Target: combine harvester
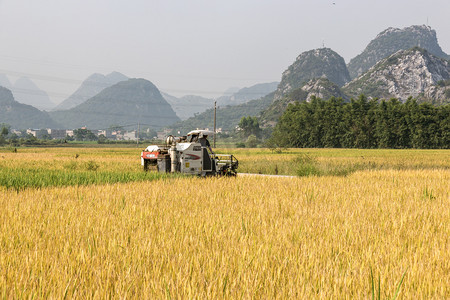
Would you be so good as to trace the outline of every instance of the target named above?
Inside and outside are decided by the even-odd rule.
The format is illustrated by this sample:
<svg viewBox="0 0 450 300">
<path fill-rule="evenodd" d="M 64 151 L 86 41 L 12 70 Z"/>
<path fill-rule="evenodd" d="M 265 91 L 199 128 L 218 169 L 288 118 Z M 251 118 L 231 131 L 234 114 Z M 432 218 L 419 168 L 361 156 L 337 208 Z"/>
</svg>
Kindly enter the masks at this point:
<svg viewBox="0 0 450 300">
<path fill-rule="evenodd" d="M 217 175 L 224 176 L 235 176 L 237 173 L 238 161 L 233 155 L 217 154 L 213 152 L 207 139 L 208 135 L 214 134 L 214 132 L 205 130 L 193 130 L 186 135 L 181 137 L 167 136 L 165 145 L 161 146 L 155 145 L 148 146 L 141 154 L 141 164 L 146 171 L 152 166 L 156 166 L 158 171 L 164 173 L 172 173 L 179 172 L 185 174 L 204 176 L 213 176 Z"/>
</svg>

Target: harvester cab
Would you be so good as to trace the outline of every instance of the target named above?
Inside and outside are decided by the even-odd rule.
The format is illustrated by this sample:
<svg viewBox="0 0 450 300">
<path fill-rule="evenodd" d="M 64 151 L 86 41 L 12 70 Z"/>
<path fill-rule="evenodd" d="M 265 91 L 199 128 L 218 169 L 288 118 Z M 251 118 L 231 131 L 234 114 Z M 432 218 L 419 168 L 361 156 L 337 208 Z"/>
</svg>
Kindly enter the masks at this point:
<svg viewBox="0 0 450 300">
<path fill-rule="evenodd" d="M 185 174 L 198 175 L 202 176 L 221 175 L 232 176 L 237 175 L 238 161 L 233 155 L 223 154 L 215 154 L 212 150 L 207 137 L 213 135 L 214 132 L 203 130 L 193 130 L 185 136 L 179 137 L 169 136 L 166 138 L 165 145 L 151 145 L 141 152 L 141 163 L 145 170 L 149 170 L 150 166 L 155 166 L 159 172 L 167 173 L 169 172 L 173 173 L 178 172 Z"/>
</svg>

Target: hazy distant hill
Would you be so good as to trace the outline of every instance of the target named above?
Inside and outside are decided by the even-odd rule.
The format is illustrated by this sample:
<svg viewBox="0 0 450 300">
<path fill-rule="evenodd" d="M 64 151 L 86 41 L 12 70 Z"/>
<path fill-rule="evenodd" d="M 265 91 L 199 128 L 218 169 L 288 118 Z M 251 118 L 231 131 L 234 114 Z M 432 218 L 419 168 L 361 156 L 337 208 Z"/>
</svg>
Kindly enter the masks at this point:
<svg viewBox="0 0 450 300">
<path fill-rule="evenodd" d="M 225 130 L 233 130 L 238 124 L 242 117 L 247 116 L 256 116 L 271 104 L 274 95 L 273 91 L 272 93 L 260 99 L 253 100 L 239 105 L 219 106 L 216 113 L 216 127 Z M 182 134 L 185 134 L 191 130 L 198 128 L 205 128 L 214 129 L 214 109 L 209 109 L 204 112 L 196 116 L 170 126 L 172 128 L 181 131 Z"/>
<path fill-rule="evenodd" d="M 400 50 L 405 50 L 410 49 L 416 46 L 425 49 L 432 54 L 441 58 L 450 58 L 447 54 L 443 52 L 437 40 L 436 32 L 428 26 L 422 25 L 415 25 L 401 29 L 395 28 L 389 28 L 377 35 L 375 39 L 371 41 L 362 53 L 349 61 L 348 69 L 352 78 L 359 76 L 382 59 Z"/>
<path fill-rule="evenodd" d="M 78 128 L 84 126 L 93 129 L 104 129 L 108 128 L 112 125 L 127 125 L 140 123 L 155 129 L 170 125 L 180 120 L 175 113 L 169 104 L 161 95 L 160 91 L 150 81 L 143 79 L 130 79 L 127 81 L 122 81 L 110 87 L 106 88 L 98 94 L 79 105 L 71 109 L 63 111 L 55 111 L 50 113 L 51 117 L 55 120 L 63 124 L 65 128 Z"/>
<path fill-rule="evenodd" d="M 408 97 L 412 96 L 417 99 L 443 103 L 445 100 L 450 98 L 445 82 L 450 80 L 450 61 L 435 56 L 424 49 L 416 47 L 408 50 L 401 50 L 385 59 L 382 60 L 364 74 L 355 79 L 342 88 L 346 94 L 355 97 L 362 93 L 368 96 L 388 99 L 395 98 L 405 101 Z"/>
<path fill-rule="evenodd" d="M 48 110 L 52 109 L 55 105 L 50 99 L 47 93 L 36 86 L 36 84 L 30 79 L 26 77 L 20 77 L 14 84 L 11 90 L 14 96 L 15 100 L 21 103 L 31 105 L 41 110 Z"/>
<path fill-rule="evenodd" d="M 245 87 L 237 91 L 230 95 L 225 95 L 217 99 L 217 105 L 237 105 L 245 103 L 251 100 L 259 99 L 271 93 L 277 89 L 279 82 L 272 82 L 270 83 L 263 83 L 254 85 L 249 87 Z"/>
<path fill-rule="evenodd" d="M 251 100 L 258 99 L 276 90 L 278 82 L 274 82 L 270 83 L 266 83 L 258 84 L 240 89 L 236 88 L 231 88 L 226 91 L 223 96 L 216 98 L 217 105 L 222 107 L 230 105 L 237 105 L 245 103 Z M 180 98 L 175 97 L 165 93 L 162 93 L 163 97 L 167 100 L 177 114 L 182 120 L 186 120 L 214 107 L 214 101 L 216 100 L 193 95 L 184 96 Z"/>
<path fill-rule="evenodd" d="M 15 129 L 26 129 L 31 128 L 35 129 L 50 128 L 59 128 L 60 126 L 50 118 L 47 112 L 43 112 L 32 106 L 20 103 L 15 100 L 11 91 L 3 87 L 0 87 L 0 123 L 6 123 L 10 125 Z"/>
<path fill-rule="evenodd" d="M 105 75 L 97 73 L 93 74 L 86 79 L 81 85 L 70 97 L 63 101 L 52 110 L 66 110 L 74 107 L 80 104 L 93 97 L 99 93 L 104 89 L 113 85 L 119 82 L 128 80 L 128 77 L 118 72 L 113 72 L 105 76 Z"/>
<path fill-rule="evenodd" d="M 214 100 L 202 97 L 201 96 L 189 95 L 178 98 L 170 95 L 166 93 L 161 93 L 164 98 L 171 106 L 181 120 L 185 120 L 192 117 L 196 114 L 201 113 L 210 108 L 214 106 Z"/>
<path fill-rule="evenodd" d="M 11 90 L 12 86 L 11 82 L 10 81 L 6 75 L 4 74 L 0 74 L 0 86 L 3 87 L 7 88 L 7 89 Z"/>
</svg>

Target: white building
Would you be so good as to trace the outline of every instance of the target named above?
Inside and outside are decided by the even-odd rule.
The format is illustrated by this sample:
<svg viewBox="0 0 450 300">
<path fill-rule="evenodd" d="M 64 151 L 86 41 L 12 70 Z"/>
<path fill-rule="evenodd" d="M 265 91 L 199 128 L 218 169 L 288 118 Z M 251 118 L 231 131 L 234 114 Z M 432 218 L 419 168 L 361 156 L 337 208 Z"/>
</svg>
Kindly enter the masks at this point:
<svg viewBox="0 0 450 300">
<path fill-rule="evenodd" d="M 123 139 L 126 140 L 137 140 L 137 134 L 136 130 L 132 131 L 128 131 L 123 134 Z"/>
</svg>

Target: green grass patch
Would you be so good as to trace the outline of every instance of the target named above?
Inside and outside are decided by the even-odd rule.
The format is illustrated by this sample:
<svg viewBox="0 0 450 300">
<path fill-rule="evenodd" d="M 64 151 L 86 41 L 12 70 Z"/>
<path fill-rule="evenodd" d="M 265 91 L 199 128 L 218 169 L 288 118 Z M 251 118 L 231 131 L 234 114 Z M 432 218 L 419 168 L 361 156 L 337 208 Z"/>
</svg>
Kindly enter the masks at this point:
<svg viewBox="0 0 450 300">
<path fill-rule="evenodd" d="M 301 177 L 304 176 L 346 176 L 356 171 L 360 170 L 364 170 L 373 169 L 377 167 L 372 164 L 368 163 L 364 164 L 360 163 L 354 163 L 338 164 L 329 162 L 319 161 L 317 158 L 306 153 L 304 153 L 294 158 L 294 165 L 297 166 L 297 170 L 296 175 Z"/>
<path fill-rule="evenodd" d="M 96 166 L 88 163 L 85 168 L 81 170 L 75 169 L 60 170 L 38 169 L 14 168 L 9 169 L 5 168 L 0 170 L 0 186 L 4 186 L 8 189 L 13 189 L 17 191 L 23 190 L 27 188 L 36 188 L 55 187 L 98 184 L 104 184 L 123 183 L 137 181 L 148 181 L 182 176 L 179 174 L 167 174 L 152 172 L 140 172 L 94 171 Z"/>
</svg>

